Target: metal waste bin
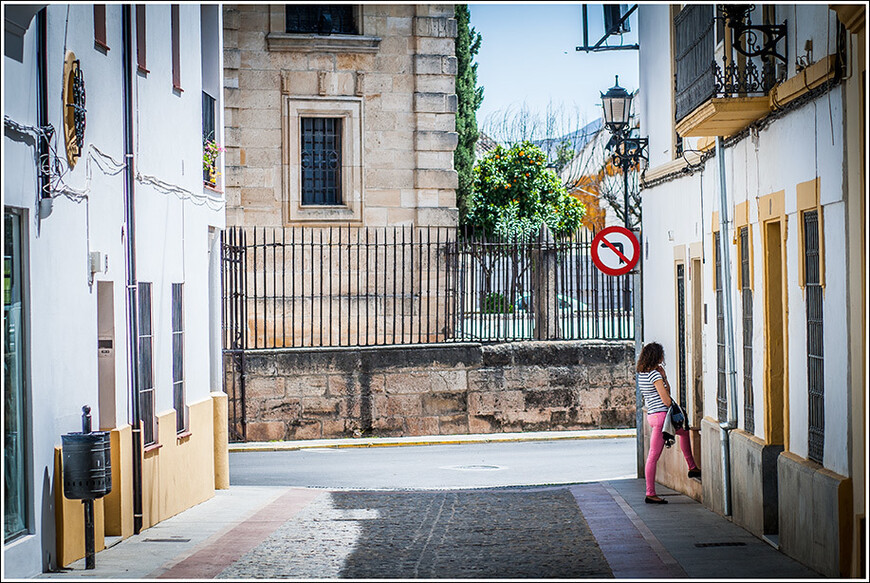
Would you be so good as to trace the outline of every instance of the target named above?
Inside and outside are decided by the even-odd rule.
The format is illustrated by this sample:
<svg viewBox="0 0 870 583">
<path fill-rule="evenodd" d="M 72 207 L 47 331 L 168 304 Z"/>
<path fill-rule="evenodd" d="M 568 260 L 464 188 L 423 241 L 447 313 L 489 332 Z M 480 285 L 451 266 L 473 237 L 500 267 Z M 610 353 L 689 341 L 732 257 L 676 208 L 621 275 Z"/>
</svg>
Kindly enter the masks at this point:
<svg viewBox="0 0 870 583">
<path fill-rule="evenodd" d="M 62 435 L 63 482 L 64 496 L 69 499 L 98 499 L 109 493 L 112 489 L 110 436 L 109 432 L 102 431 L 88 433 L 76 432 Z"/>
</svg>

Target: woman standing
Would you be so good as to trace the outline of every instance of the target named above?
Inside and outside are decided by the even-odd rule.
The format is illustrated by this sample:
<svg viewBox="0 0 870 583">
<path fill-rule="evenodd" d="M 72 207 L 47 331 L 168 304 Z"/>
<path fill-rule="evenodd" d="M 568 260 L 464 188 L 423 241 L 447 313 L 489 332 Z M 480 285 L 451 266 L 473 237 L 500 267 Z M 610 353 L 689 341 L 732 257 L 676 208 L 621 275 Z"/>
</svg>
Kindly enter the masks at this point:
<svg viewBox="0 0 870 583">
<path fill-rule="evenodd" d="M 652 504 L 664 504 L 668 501 L 656 495 L 655 486 L 656 465 L 664 446 L 662 428 L 672 401 L 669 393 L 670 387 L 668 383 L 663 365 L 664 359 L 663 347 L 657 341 L 644 345 L 637 363 L 638 383 L 643 396 L 651 429 L 649 454 L 645 466 L 646 490 L 645 502 Z M 692 454 L 688 431 L 679 428 L 676 432 L 679 440 L 680 446 L 689 468 L 688 474 L 689 478 L 700 478 L 702 472 L 696 465 Z"/>
</svg>

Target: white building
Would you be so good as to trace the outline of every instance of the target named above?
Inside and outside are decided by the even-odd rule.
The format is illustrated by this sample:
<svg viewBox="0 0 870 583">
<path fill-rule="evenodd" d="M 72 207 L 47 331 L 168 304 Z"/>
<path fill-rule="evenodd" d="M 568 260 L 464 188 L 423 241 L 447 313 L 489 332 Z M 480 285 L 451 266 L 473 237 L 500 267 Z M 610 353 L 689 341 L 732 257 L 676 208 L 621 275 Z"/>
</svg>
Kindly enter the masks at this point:
<svg viewBox="0 0 870 583">
<path fill-rule="evenodd" d="M 641 135 L 649 137 L 650 164 L 642 180 L 644 342 L 662 342 L 675 396 L 687 406 L 695 428 L 694 449 L 703 471 L 703 484 L 688 479 L 679 448 L 668 449 L 660 462 L 657 480 L 691 495 L 808 566 L 830 576 L 859 577 L 866 573 L 865 556 L 866 281 L 865 90 L 866 63 L 864 5 L 758 5 L 748 13 L 728 13 L 710 4 L 639 5 Z M 761 42 L 776 38 L 760 56 Z M 724 76 L 715 76 L 713 60 Z"/>
<path fill-rule="evenodd" d="M 58 568 L 84 556 L 83 505 L 62 495 L 61 435 L 82 430 L 82 406 L 91 406 L 94 430 L 110 431 L 112 491 L 96 502 L 96 550 L 103 548 L 106 537 L 127 537 L 213 496 L 216 487 L 227 487 L 225 401 L 220 379 L 220 335 L 219 234 L 224 225 L 224 199 L 219 186 L 203 168 L 203 133 L 212 133 L 222 142 L 222 15 L 217 5 L 4 5 L 3 113 L 4 289 L 4 526 L 3 577 L 25 577 Z"/>
</svg>

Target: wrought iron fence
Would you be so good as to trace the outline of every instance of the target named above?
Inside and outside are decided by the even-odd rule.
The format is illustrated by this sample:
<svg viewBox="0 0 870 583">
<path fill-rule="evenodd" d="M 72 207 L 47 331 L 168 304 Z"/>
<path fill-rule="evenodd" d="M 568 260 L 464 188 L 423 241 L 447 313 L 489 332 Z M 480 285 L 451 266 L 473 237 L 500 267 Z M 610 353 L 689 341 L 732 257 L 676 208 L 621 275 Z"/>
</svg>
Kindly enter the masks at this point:
<svg viewBox="0 0 870 583">
<path fill-rule="evenodd" d="M 360 346 L 472 341 L 495 342 L 529 339 L 630 339 L 634 336 L 630 276 L 610 277 L 599 272 L 591 263 L 590 246 L 594 233 L 583 230 L 563 241 L 542 237 L 526 242 L 494 238 L 453 227 L 405 227 L 348 227 L 228 228 L 223 234 L 224 347 L 229 350 L 301 347 Z"/>
</svg>

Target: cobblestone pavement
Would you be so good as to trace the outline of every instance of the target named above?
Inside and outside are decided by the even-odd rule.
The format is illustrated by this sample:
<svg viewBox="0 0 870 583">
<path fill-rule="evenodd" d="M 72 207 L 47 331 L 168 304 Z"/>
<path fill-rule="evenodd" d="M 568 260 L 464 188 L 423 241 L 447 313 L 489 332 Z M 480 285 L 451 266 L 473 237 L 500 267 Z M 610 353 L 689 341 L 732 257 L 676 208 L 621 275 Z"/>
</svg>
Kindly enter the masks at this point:
<svg viewBox="0 0 870 583">
<path fill-rule="evenodd" d="M 500 489 L 479 491 L 405 492 L 326 492 L 280 527 L 264 541 L 219 574 L 217 578 L 354 578 L 558 578 L 613 577 L 612 572 L 571 492 L 567 489 L 531 490 Z"/>
<path fill-rule="evenodd" d="M 671 502 L 664 506 L 643 504 L 645 484 L 643 479 L 621 479 L 608 481 L 557 485 L 448 490 L 352 490 L 239 486 L 217 492 L 215 497 L 98 553 L 95 570 L 86 570 L 82 558 L 60 572 L 40 574 L 39 578 L 118 579 L 244 579 L 248 580 L 335 579 L 562 579 L 607 578 L 626 579 L 727 578 L 749 580 L 815 578 L 819 575 L 691 498 L 662 486 L 659 493 Z"/>
</svg>

